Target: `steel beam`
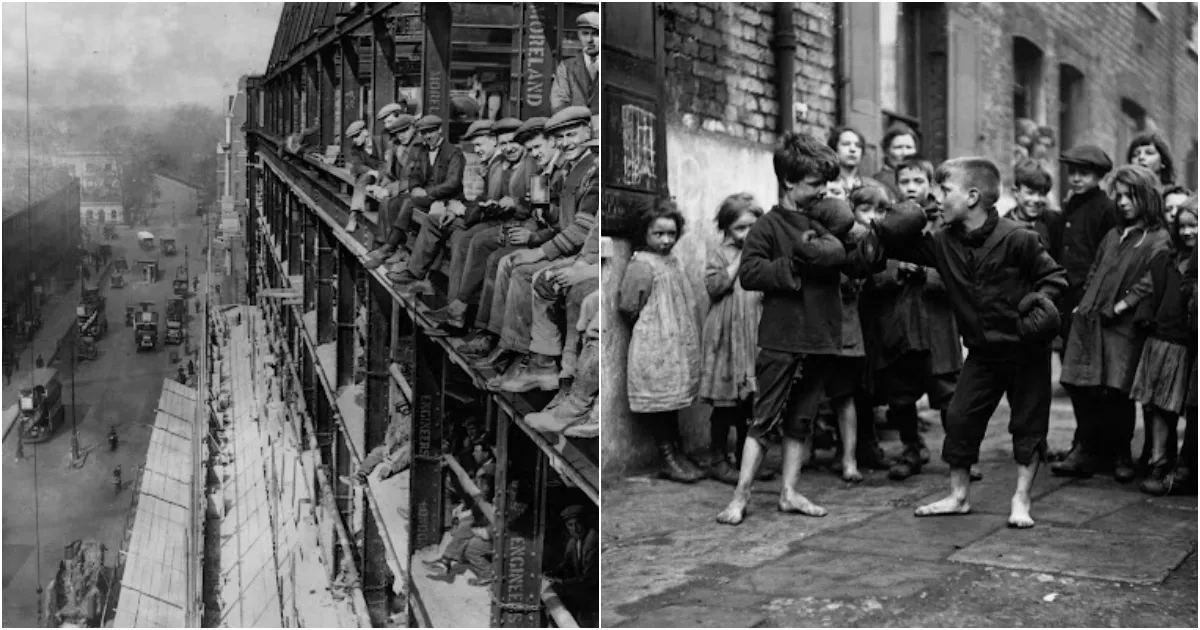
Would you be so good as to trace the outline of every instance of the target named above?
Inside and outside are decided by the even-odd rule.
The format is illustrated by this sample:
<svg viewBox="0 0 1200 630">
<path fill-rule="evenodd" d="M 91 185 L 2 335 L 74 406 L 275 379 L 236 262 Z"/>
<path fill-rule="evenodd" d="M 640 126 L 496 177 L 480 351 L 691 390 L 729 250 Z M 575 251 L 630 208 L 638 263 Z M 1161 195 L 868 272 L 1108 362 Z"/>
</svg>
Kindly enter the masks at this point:
<svg viewBox="0 0 1200 630">
<path fill-rule="evenodd" d="M 342 132 L 337 129 L 339 120 L 335 113 L 338 101 L 337 97 L 339 70 L 337 63 L 336 46 L 331 46 L 321 50 L 319 57 L 320 68 L 319 85 L 320 103 L 319 107 L 320 135 L 322 147 L 331 145 L 335 137 Z"/>
<path fill-rule="evenodd" d="M 548 464 L 545 455 L 501 412 L 497 418 L 496 536 L 493 540 L 495 581 L 491 584 L 492 602 L 490 622 L 491 627 L 539 627 L 541 618 L 542 566 L 545 519 L 546 471 Z"/>
<path fill-rule="evenodd" d="M 414 371 L 413 395 L 417 403 L 414 407 L 415 423 L 412 474 L 410 498 L 411 502 L 410 516 L 415 522 L 409 526 L 413 541 L 409 547 L 415 551 L 440 544 L 442 536 L 444 494 L 442 468 L 444 355 L 433 341 L 418 332 L 415 336 L 414 363 L 417 367 Z"/>
<path fill-rule="evenodd" d="M 304 64 L 305 79 L 304 89 L 306 96 L 306 109 L 301 128 L 307 128 L 315 121 L 319 121 L 321 113 L 320 91 L 321 77 L 321 67 L 319 56 L 314 56 Z"/>
<path fill-rule="evenodd" d="M 359 94 L 360 84 L 358 76 L 358 57 L 352 37 L 343 37 L 339 42 L 341 49 L 341 81 L 340 86 L 341 128 L 337 130 L 341 137 L 342 153 L 346 154 L 351 146 L 350 139 L 345 137 L 344 130 L 352 122 L 359 119 Z"/>
<path fill-rule="evenodd" d="M 291 224 L 289 228 L 289 241 L 287 255 L 288 267 L 287 272 L 289 276 L 303 275 L 304 252 L 302 247 L 304 227 L 308 213 L 307 209 L 302 202 L 293 195 L 291 207 Z"/>
<path fill-rule="evenodd" d="M 347 34 L 355 31 L 372 20 L 377 15 L 385 12 L 400 3 L 360 3 L 359 13 L 341 21 L 326 33 L 319 37 L 311 40 L 304 46 L 290 55 L 288 59 L 267 75 L 269 81 L 286 72 L 297 63 L 338 41 Z"/>
<path fill-rule="evenodd" d="M 393 304 L 388 294 L 376 285 L 367 295 L 367 326 L 368 332 L 366 353 L 367 375 L 365 390 L 365 453 L 384 444 L 391 417 L 389 401 L 391 381 L 388 369 Z M 374 510 L 368 510 L 364 516 L 364 542 L 363 565 L 364 590 L 385 589 L 391 586 L 391 574 L 386 561 L 386 549 L 381 537 L 380 524 L 375 522 Z"/>
<path fill-rule="evenodd" d="M 303 285 L 303 312 L 306 313 L 315 307 L 318 262 L 317 255 L 317 231 L 319 221 L 313 213 L 305 212 L 305 226 L 304 237 L 302 242 L 304 278 Z"/>
<path fill-rule="evenodd" d="M 422 7 L 425 36 L 423 47 L 423 104 L 422 113 L 428 115 L 438 115 L 444 121 L 442 133 L 448 137 L 448 128 L 450 117 L 450 75 L 452 18 L 450 5 L 446 3 L 424 3 Z"/>
<path fill-rule="evenodd" d="M 334 285 L 337 279 L 337 271 L 335 253 L 333 245 L 334 238 L 331 232 L 333 228 L 321 222 L 317 228 L 318 241 L 317 246 L 317 298 L 316 302 L 317 316 L 317 327 L 316 340 L 318 345 L 335 341 L 338 333 L 334 317 Z"/>
<path fill-rule="evenodd" d="M 340 387 L 353 384 L 354 372 L 355 317 L 357 308 L 355 283 L 357 262 L 350 251 L 344 248 L 339 249 L 339 271 L 336 296 L 338 329 L 337 334 L 337 343 L 336 386 Z"/>
<path fill-rule="evenodd" d="M 375 111 L 371 113 L 373 118 L 379 109 L 395 100 L 396 90 L 395 46 L 386 16 L 378 15 L 372 22 L 372 48 L 373 52 L 372 73 L 372 88 L 374 96 L 373 100 Z M 386 133 L 381 121 L 375 121 L 375 133 L 378 135 Z"/>
</svg>

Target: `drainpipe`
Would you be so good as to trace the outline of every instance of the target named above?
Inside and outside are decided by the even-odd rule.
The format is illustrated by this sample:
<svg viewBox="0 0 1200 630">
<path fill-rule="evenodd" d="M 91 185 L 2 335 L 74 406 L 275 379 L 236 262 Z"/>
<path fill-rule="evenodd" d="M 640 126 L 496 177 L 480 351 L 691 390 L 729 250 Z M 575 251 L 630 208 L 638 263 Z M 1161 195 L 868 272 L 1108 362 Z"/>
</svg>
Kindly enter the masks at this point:
<svg viewBox="0 0 1200 630">
<path fill-rule="evenodd" d="M 771 45 L 776 54 L 777 76 L 777 89 L 779 101 L 779 124 L 778 131 L 780 135 L 793 131 L 794 127 L 795 74 L 796 70 L 795 62 L 796 42 L 793 20 L 794 5 L 790 2 L 775 3 L 775 30 Z"/>
</svg>

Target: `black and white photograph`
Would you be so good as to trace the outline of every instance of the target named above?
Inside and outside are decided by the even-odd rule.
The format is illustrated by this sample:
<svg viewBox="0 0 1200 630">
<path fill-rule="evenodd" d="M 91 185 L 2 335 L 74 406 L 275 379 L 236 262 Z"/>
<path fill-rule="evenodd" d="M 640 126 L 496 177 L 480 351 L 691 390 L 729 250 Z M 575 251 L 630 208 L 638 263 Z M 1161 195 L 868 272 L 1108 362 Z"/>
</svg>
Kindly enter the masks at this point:
<svg viewBox="0 0 1200 630">
<path fill-rule="evenodd" d="M 602 160 L 601 617 L 602 627 L 1195 627 L 1197 623 L 1196 400 L 1197 3 L 613 3 L 603 2 Z"/>
<path fill-rule="evenodd" d="M 17 627 L 597 627 L 599 622 L 599 139 L 600 8 L 598 3 L 304 3 L 4 3 L 3 8 L 3 626 Z"/>
</svg>

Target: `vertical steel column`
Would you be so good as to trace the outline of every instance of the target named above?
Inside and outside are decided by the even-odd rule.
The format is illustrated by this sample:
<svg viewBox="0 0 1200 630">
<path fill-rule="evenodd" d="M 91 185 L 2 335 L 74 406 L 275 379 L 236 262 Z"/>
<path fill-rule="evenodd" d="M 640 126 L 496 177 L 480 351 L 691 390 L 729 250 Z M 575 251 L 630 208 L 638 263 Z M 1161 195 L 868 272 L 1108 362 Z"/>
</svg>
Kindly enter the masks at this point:
<svg viewBox="0 0 1200 630">
<path fill-rule="evenodd" d="M 257 222 L 260 210 L 257 202 L 258 176 L 259 170 L 252 165 L 259 159 L 257 155 L 257 136 L 253 133 L 245 133 L 246 161 L 247 224 L 245 229 L 246 241 L 250 245 L 246 251 L 248 268 L 250 269 L 250 277 L 247 283 L 247 302 L 252 305 L 256 305 L 257 285 L 256 271 L 258 264 L 258 242 L 259 228 Z M 258 98 L 261 88 L 257 78 L 248 78 L 246 84 L 246 131 L 258 131 Z M 205 222 L 209 221 L 211 217 L 205 216 Z"/>
<path fill-rule="evenodd" d="M 416 426 L 413 436 L 414 443 L 410 499 L 412 503 L 410 514 L 415 523 L 410 526 L 412 541 L 411 549 L 417 550 L 440 543 L 442 535 L 443 507 L 442 443 L 443 439 L 443 369 L 444 355 L 436 344 L 423 334 L 415 334 L 413 383 L 411 383 L 416 404 L 414 409 Z"/>
<path fill-rule="evenodd" d="M 541 591 L 547 461 L 545 455 L 513 425 L 512 420 L 498 411 L 497 423 L 496 536 L 493 541 L 495 579 L 491 586 L 493 602 L 490 621 L 492 627 L 540 627 Z M 524 504 L 518 508 L 513 502 Z"/>
<path fill-rule="evenodd" d="M 337 328 L 334 317 L 334 287 L 337 277 L 336 261 L 333 244 L 332 228 L 322 222 L 317 224 L 317 293 L 316 298 L 317 322 L 316 343 L 320 345 L 334 341 L 337 337 Z"/>
<path fill-rule="evenodd" d="M 303 352 L 301 365 L 302 393 L 306 409 L 311 413 L 316 407 L 316 399 L 318 388 L 315 367 L 316 356 L 306 347 Z M 300 436 L 301 448 L 306 449 L 309 442 L 308 427 L 302 421 L 298 426 L 298 432 Z"/>
<path fill-rule="evenodd" d="M 450 5 L 446 3 L 423 3 L 422 7 L 425 35 L 422 76 L 424 80 L 423 91 L 424 102 L 422 113 L 428 115 L 437 115 L 444 120 L 443 133 L 448 137 L 448 128 L 450 117 L 450 74 L 452 17 Z"/>
<path fill-rule="evenodd" d="M 344 137 L 344 130 L 352 122 L 359 118 L 359 101 L 358 56 L 352 36 L 346 36 L 339 40 L 341 48 L 341 83 L 340 87 L 341 127 L 338 132 L 342 137 L 342 150 L 343 154 L 347 153 L 350 145 L 348 138 Z"/>
<path fill-rule="evenodd" d="M 391 385 L 389 372 L 392 311 L 394 307 L 390 295 L 377 283 L 371 281 L 367 299 L 367 346 L 366 350 L 367 374 L 365 389 L 365 452 L 384 444 L 391 418 L 389 400 Z M 375 590 L 385 593 L 391 585 L 391 574 L 386 562 L 386 548 L 381 537 L 380 524 L 375 522 L 374 512 L 368 508 L 365 514 L 365 523 L 362 570 L 364 591 Z"/>
<path fill-rule="evenodd" d="M 557 40 L 558 11 L 559 5 L 544 3 L 522 3 L 521 8 L 523 17 L 520 34 L 521 54 L 517 56 L 519 65 L 514 69 L 513 76 L 520 98 L 519 117 L 550 116 L 550 90 L 554 69 L 554 53 Z"/>
<path fill-rule="evenodd" d="M 320 122 L 320 89 L 321 75 L 319 55 L 314 55 L 304 63 L 305 79 L 304 89 L 306 96 L 306 107 L 305 118 L 303 127 L 308 128 L 315 122 Z"/>
<path fill-rule="evenodd" d="M 355 318 L 357 308 L 355 282 L 357 271 L 357 263 L 350 251 L 344 248 L 339 248 L 339 273 L 337 283 L 337 335 L 336 388 L 353 384 L 354 372 Z"/>
<path fill-rule="evenodd" d="M 315 307 L 317 272 L 318 259 L 316 255 L 317 249 L 317 228 L 319 220 L 313 212 L 306 212 L 304 237 L 302 241 L 304 282 L 303 301 L 303 312 L 306 314 Z"/>
<path fill-rule="evenodd" d="M 283 97 L 282 104 L 282 126 L 281 135 L 286 135 L 293 132 L 293 106 L 294 92 L 291 73 L 285 73 L 280 77 L 281 87 L 281 92 Z"/>
<path fill-rule="evenodd" d="M 337 85 L 338 72 L 336 50 L 336 44 L 324 47 L 319 53 L 320 66 L 319 87 L 319 107 L 320 135 L 322 147 L 332 145 L 334 138 L 342 132 L 336 129 L 335 108 L 338 104 Z"/>
<path fill-rule="evenodd" d="M 395 101 L 396 89 L 395 45 L 393 33 L 390 28 L 390 15 L 377 15 L 372 20 L 373 59 L 372 66 L 372 86 L 374 105 L 376 112 L 384 106 Z M 376 130 L 377 135 L 385 132 L 380 121 Z"/>
<path fill-rule="evenodd" d="M 288 262 L 288 276 L 303 275 L 304 253 L 302 247 L 302 238 L 307 216 L 311 214 L 311 210 L 297 197 L 293 197 L 292 220 L 289 233 Z"/>
</svg>

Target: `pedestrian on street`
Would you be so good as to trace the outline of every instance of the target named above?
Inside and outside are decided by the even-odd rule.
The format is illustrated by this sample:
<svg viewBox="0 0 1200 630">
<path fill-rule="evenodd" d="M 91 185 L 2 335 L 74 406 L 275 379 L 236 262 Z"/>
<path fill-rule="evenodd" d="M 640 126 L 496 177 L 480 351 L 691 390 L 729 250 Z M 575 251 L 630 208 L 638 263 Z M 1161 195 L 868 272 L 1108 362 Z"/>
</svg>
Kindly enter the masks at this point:
<svg viewBox="0 0 1200 630">
<path fill-rule="evenodd" d="M 42 369 L 45 365 L 44 359 L 40 353 L 36 360 L 35 365 L 37 369 Z"/>
<path fill-rule="evenodd" d="M 115 490 L 115 494 L 119 495 L 122 487 L 121 470 L 121 466 L 119 465 L 113 469 L 112 474 L 112 481 Z"/>
<path fill-rule="evenodd" d="M 11 378 L 14 368 L 11 363 L 6 362 L 3 367 L 4 373 L 5 385 L 11 384 Z"/>
<path fill-rule="evenodd" d="M 108 440 L 110 447 L 110 451 L 114 451 L 117 449 L 119 440 L 116 430 L 116 426 L 114 424 L 110 429 L 108 436 Z"/>
<path fill-rule="evenodd" d="M 188 375 L 191 376 L 195 374 L 195 368 L 193 359 L 192 361 L 190 358 L 187 365 Z"/>
</svg>

